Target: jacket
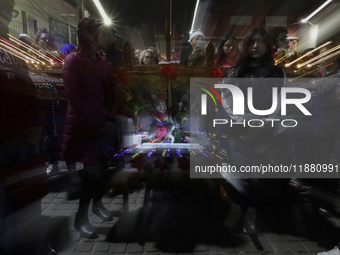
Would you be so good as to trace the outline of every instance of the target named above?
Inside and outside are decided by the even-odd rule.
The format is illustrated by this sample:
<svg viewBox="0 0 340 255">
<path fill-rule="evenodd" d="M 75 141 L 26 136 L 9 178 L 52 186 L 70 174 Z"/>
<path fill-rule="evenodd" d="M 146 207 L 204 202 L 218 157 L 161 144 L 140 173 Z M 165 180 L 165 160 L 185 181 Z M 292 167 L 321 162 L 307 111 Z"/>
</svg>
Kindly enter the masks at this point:
<svg viewBox="0 0 340 255">
<path fill-rule="evenodd" d="M 100 138 L 103 134 L 99 130 L 108 122 L 109 118 L 115 115 L 116 104 L 115 95 L 116 97 L 114 78 L 109 63 L 105 57 L 100 54 L 97 55 L 97 61 L 86 56 L 78 54 L 78 52 L 73 52 L 66 57 L 62 73 L 64 84 L 68 99 L 68 105 L 62 141 L 62 157 L 66 160 L 70 160 L 82 162 L 86 164 L 99 164 L 101 156 L 96 148 L 96 144 L 100 142 Z"/>
</svg>

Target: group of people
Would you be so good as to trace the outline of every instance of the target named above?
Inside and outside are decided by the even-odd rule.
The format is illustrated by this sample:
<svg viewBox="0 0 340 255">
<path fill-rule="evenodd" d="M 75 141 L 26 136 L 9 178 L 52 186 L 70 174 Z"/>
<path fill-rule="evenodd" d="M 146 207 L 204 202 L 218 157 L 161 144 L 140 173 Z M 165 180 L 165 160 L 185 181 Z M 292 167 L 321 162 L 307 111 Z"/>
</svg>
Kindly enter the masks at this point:
<svg viewBox="0 0 340 255">
<path fill-rule="evenodd" d="M 85 18 L 80 20 L 77 28 L 78 44 L 75 48 L 66 46 L 58 50 L 53 43 L 53 38 L 47 30 L 42 30 L 37 36 L 36 42 L 50 52 L 59 51 L 65 55 L 62 76 L 68 99 L 66 116 L 61 138 L 61 158 L 69 162 L 82 162 L 84 166 L 81 172 L 69 169 L 75 179 L 81 180 L 81 195 L 74 225 L 83 237 L 90 238 L 99 237 L 95 229 L 88 220 L 88 212 L 92 200 L 92 212 L 105 221 L 112 221 L 113 213 L 106 209 L 101 200 L 106 190 L 106 186 L 113 173 L 109 167 L 105 151 L 103 147 L 107 148 L 108 143 L 113 146 L 112 150 L 119 150 L 121 145 L 119 134 L 120 124 L 116 117 L 120 115 L 118 87 L 113 75 L 117 67 L 122 66 L 122 55 L 114 46 L 115 32 L 112 27 L 103 25 L 100 21 L 92 18 Z M 42 108 L 36 95 L 34 85 L 30 78 L 26 63 L 9 52 L 0 48 L 0 77 L 1 81 L 0 92 L 0 170 L 2 171 L 33 158 L 38 154 L 43 128 L 41 117 Z M 257 27 L 248 32 L 240 49 L 236 35 L 228 34 L 221 39 L 216 54 L 215 67 L 221 68 L 227 78 L 280 78 L 273 86 L 280 88 L 285 86 L 285 71 L 274 63 L 273 53 L 283 50 L 289 52 L 287 32 L 284 28 L 274 28 L 268 31 Z M 24 219 L 32 222 L 20 231 L 16 231 L 18 222 L 16 217 L 23 208 L 17 205 L 5 184 L 7 176 L 0 175 L 0 194 L 1 198 L 0 219 L 0 254 L 19 254 L 52 255 L 57 253 L 44 242 L 41 234 L 32 233 L 32 224 L 39 222 L 39 209 L 35 210 L 37 219 Z M 231 151 L 247 153 L 257 157 L 256 146 L 273 138 L 275 134 L 265 128 L 255 132 L 249 128 L 236 129 L 230 133 L 230 147 Z M 181 63 L 190 66 L 203 66 L 205 61 L 205 35 L 200 31 L 194 31 L 189 37 L 190 47 L 181 52 Z M 142 51 L 136 48 L 134 57 L 136 65 L 150 66 L 162 61 L 158 47 L 154 46 Z M 254 106 L 259 110 L 265 110 L 271 107 L 271 87 L 261 86 L 253 86 Z M 230 117 L 234 118 L 230 104 L 230 92 L 222 91 L 222 100 L 225 111 Z M 11 0 L 0 3 L 1 9 L 12 9 L 15 3 Z M 331 86 L 334 100 L 339 99 L 340 90 L 337 84 Z M 0 39 L 8 41 L 6 26 L 0 26 Z M 333 164 L 339 162 L 339 153 L 334 153 L 331 160 Z M 9 24 L 11 17 L 1 12 L 0 17 Z M 241 209 L 246 210 L 251 204 L 243 201 Z M 230 226 L 231 217 L 226 217 L 225 224 Z M 247 89 L 240 84 L 241 91 Z M 184 115 L 181 104 L 179 110 Z M 40 204 L 38 199 L 34 204 Z M 266 153 L 262 151 L 260 156 Z M 53 159 L 54 163 L 59 159 Z"/>
<path fill-rule="evenodd" d="M 149 48 L 142 51 L 141 49 L 136 49 L 134 52 L 134 64 L 138 66 L 149 66 L 157 64 L 160 62 L 164 61 L 164 58 L 161 56 L 159 47 L 154 45 L 152 46 L 149 47 Z"/>
</svg>

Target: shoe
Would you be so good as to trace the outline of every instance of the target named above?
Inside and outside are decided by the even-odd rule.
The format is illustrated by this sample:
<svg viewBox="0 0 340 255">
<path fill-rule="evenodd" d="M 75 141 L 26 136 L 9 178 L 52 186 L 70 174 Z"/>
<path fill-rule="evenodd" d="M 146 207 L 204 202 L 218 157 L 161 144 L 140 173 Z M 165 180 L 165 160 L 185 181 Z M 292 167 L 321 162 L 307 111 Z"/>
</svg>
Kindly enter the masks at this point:
<svg viewBox="0 0 340 255">
<path fill-rule="evenodd" d="M 340 251 L 338 247 L 336 245 L 333 249 L 328 251 L 322 252 L 317 253 L 316 255 L 340 255 Z"/>
<path fill-rule="evenodd" d="M 46 172 L 48 176 L 52 176 L 57 175 L 61 173 L 59 169 L 60 168 L 52 164 L 51 164 L 47 167 Z"/>
<path fill-rule="evenodd" d="M 87 219 L 85 219 L 79 218 L 76 214 L 76 218 L 74 226 L 76 230 L 77 230 L 80 232 L 81 236 L 89 239 L 93 239 L 98 238 L 98 234 L 96 232 L 94 228 L 89 222 Z"/>
<path fill-rule="evenodd" d="M 97 207 L 93 206 L 95 207 L 92 207 L 92 212 L 95 214 L 104 221 L 112 221 L 113 219 L 113 213 L 105 208 L 104 206 Z"/>
<path fill-rule="evenodd" d="M 224 218 L 223 224 L 226 228 L 231 229 L 235 227 L 238 222 L 242 219 L 242 210 L 241 206 L 237 205 L 238 204 L 231 203 L 230 206 L 230 210 L 228 214 L 225 219 Z"/>
</svg>

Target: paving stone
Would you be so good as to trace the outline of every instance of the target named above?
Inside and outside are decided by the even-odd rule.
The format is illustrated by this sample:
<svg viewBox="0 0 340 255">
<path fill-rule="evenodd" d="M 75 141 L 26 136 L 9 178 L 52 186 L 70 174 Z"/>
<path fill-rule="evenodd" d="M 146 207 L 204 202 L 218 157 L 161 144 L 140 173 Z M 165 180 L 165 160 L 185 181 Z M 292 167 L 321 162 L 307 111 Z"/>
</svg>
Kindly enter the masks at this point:
<svg viewBox="0 0 340 255">
<path fill-rule="evenodd" d="M 303 246 L 300 242 L 290 242 L 289 241 L 288 246 L 291 251 L 298 252 L 307 252 L 308 250 L 307 248 Z"/>
<path fill-rule="evenodd" d="M 272 246 L 270 242 L 260 242 L 263 247 L 263 251 L 273 253 L 274 251 Z"/>
<path fill-rule="evenodd" d="M 209 254 L 208 251 L 196 251 L 192 254 L 195 255 L 205 255 Z"/>
<path fill-rule="evenodd" d="M 72 204 L 70 208 L 68 209 L 71 210 L 78 210 L 79 206 L 79 204 Z"/>
<path fill-rule="evenodd" d="M 68 243 L 67 247 L 67 251 L 74 252 L 76 249 L 78 245 L 78 242 L 76 242 L 72 241 Z"/>
<path fill-rule="evenodd" d="M 94 243 L 89 241 L 85 241 L 87 242 L 80 242 L 77 247 L 76 250 L 78 252 L 90 252 L 92 249 L 94 245 Z"/>
<path fill-rule="evenodd" d="M 282 236 L 278 235 L 280 234 L 271 233 L 267 233 L 265 234 L 268 240 L 272 242 L 276 242 L 279 241 L 279 242 L 283 241 Z"/>
<path fill-rule="evenodd" d="M 106 242 L 98 242 L 94 244 L 93 251 L 96 252 L 108 252 L 110 250 L 111 244 Z"/>
<path fill-rule="evenodd" d="M 42 198 L 41 204 L 42 202 L 43 204 L 46 203 L 51 203 L 52 202 L 54 198 L 52 197 L 46 197 Z"/>
<path fill-rule="evenodd" d="M 60 252 L 59 250 L 58 255 L 72 255 L 75 253 L 71 252 L 67 251 L 68 252 Z"/>
<path fill-rule="evenodd" d="M 67 216 L 66 213 L 67 215 L 67 210 L 59 210 L 59 209 L 55 211 L 54 216 Z"/>
<path fill-rule="evenodd" d="M 122 205 L 120 204 L 110 204 L 110 206 L 109 210 L 114 211 L 121 211 L 122 209 Z"/>
<path fill-rule="evenodd" d="M 137 198 L 136 200 L 136 204 L 144 204 L 144 198 Z"/>
<path fill-rule="evenodd" d="M 138 244 L 139 243 L 129 243 L 127 246 L 127 252 L 132 253 L 143 252 L 143 246 Z"/>
<path fill-rule="evenodd" d="M 285 253 L 290 252 L 289 245 L 289 243 L 285 242 L 273 242 L 271 243 L 273 248 L 273 249 L 275 253 Z"/>
<path fill-rule="evenodd" d="M 71 238 L 72 241 L 77 242 L 80 240 L 81 236 L 79 231 L 75 232 L 76 231 L 72 231 L 70 232 Z"/>
<path fill-rule="evenodd" d="M 92 254 L 95 255 L 108 255 L 108 252 L 104 252 L 92 251 Z"/>
<path fill-rule="evenodd" d="M 62 193 L 58 193 L 57 196 L 59 198 L 65 198 L 66 196 L 66 192 L 60 192 Z"/>
<path fill-rule="evenodd" d="M 117 204 L 122 204 L 123 202 L 123 198 L 119 198 L 115 197 L 112 201 L 112 203 Z"/>
<path fill-rule="evenodd" d="M 286 241 L 291 241 L 295 242 L 299 240 L 295 237 L 296 236 L 285 234 L 280 236 L 282 237 L 282 239 Z"/>
<path fill-rule="evenodd" d="M 53 204 L 61 204 L 62 203 L 64 199 L 62 198 L 57 198 L 59 197 L 55 198 L 50 202 Z"/>
<path fill-rule="evenodd" d="M 259 233 L 257 236 L 259 241 L 262 242 L 268 242 L 269 241 L 265 233 Z"/>
<path fill-rule="evenodd" d="M 222 251 L 222 247 L 221 246 L 213 245 L 209 245 L 208 248 L 209 251 L 214 252 L 218 252 Z M 224 247 L 223 248 L 224 250 Z"/>
<path fill-rule="evenodd" d="M 308 251 L 313 252 L 325 251 L 326 249 L 317 245 L 317 243 L 309 241 L 305 241 L 307 242 L 301 242 L 302 246 L 306 248 Z"/>
<path fill-rule="evenodd" d="M 137 199 L 133 198 L 129 198 L 129 204 L 135 204 Z"/>
<path fill-rule="evenodd" d="M 57 210 L 59 206 L 59 204 L 49 204 L 47 208 L 45 209 L 48 210 Z"/>
<path fill-rule="evenodd" d="M 198 251 L 196 252 L 201 251 L 208 251 L 209 249 L 209 248 L 207 244 L 197 244 L 196 246 L 195 244 L 194 251 Z"/>
<path fill-rule="evenodd" d="M 244 242 L 243 244 L 242 242 L 241 249 L 247 253 L 250 252 L 256 252 L 258 251 L 253 242 Z"/>
<path fill-rule="evenodd" d="M 157 247 L 156 248 L 156 243 L 150 242 L 146 242 L 144 246 L 144 251 L 147 252 L 154 252 L 159 251 Z"/>
<path fill-rule="evenodd" d="M 113 198 L 109 197 L 111 198 L 104 198 L 106 197 L 102 198 L 102 202 L 105 204 L 110 204 L 113 200 Z"/>
<path fill-rule="evenodd" d="M 70 210 L 70 209 L 66 211 L 66 216 L 70 217 L 70 220 L 74 221 L 75 215 L 78 210 Z"/>
<path fill-rule="evenodd" d="M 76 202 L 73 200 L 68 200 L 64 199 L 63 202 L 63 204 L 73 204 Z"/>
<path fill-rule="evenodd" d="M 44 216 L 53 216 L 53 215 L 55 211 L 56 210 L 52 210 L 46 209 L 41 213 L 43 217 Z"/>
<path fill-rule="evenodd" d="M 127 244 L 125 243 L 112 243 L 111 246 L 110 250 L 110 254 L 113 253 L 125 253 L 127 248 Z"/>
<path fill-rule="evenodd" d="M 43 198 L 51 198 L 58 197 L 56 196 L 60 193 L 49 193 Z"/>
</svg>

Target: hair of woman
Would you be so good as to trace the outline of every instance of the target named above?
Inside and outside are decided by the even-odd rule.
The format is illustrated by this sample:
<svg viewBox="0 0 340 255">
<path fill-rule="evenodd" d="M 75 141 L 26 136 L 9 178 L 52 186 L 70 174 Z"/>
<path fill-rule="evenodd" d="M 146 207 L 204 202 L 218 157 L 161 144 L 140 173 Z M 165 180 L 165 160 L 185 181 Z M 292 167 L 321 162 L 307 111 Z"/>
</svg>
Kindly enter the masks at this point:
<svg viewBox="0 0 340 255">
<path fill-rule="evenodd" d="M 249 31 L 245 37 L 244 41 L 243 41 L 241 53 L 239 58 L 236 64 L 239 65 L 243 66 L 248 65 L 251 60 L 251 58 L 248 51 L 249 51 L 249 45 L 250 47 L 252 37 L 257 33 L 259 33 L 263 39 L 266 49 L 264 56 L 261 59 L 261 65 L 275 64 L 273 57 L 272 50 L 272 42 L 267 31 L 264 28 L 260 27 L 255 27 Z"/>
<path fill-rule="evenodd" d="M 100 28 L 103 24 L 99 22 L 96 19 L 92 18 L 84 18 L 79 21 L 78 26 L 77 32 L 78 36 L 78 45 L 76 49 L 74 51 L 84 55 L 86 56 L 90 56 L 95 52 L 92 52 L 94 49 L 92 45 L 94 43 L 92 42 L 97 36 L 97 34 Z"/>
<path fill-rule="evenodd" d="M 229 40 L 234 40 L 237 44 L 237 38 L 232 34 L 225 34 L 220 41 L 217 52 L 217 57 L 216 66 L 219 66 L 222 62 L 226 55 L 223 49 L 224 44 Z"/>
<path fill-rule="evenodd" d="M 146 53 L 149 52 L 151 53 L 154 58 L 154 54 L 152 50 L 148 49 L 147 49 L 145 50 L 144 50 L 140 53 L 139 58 L 139 65 L 145 65 L 145 62 L 144 64 L 143 59 Z"/>
</svg>

